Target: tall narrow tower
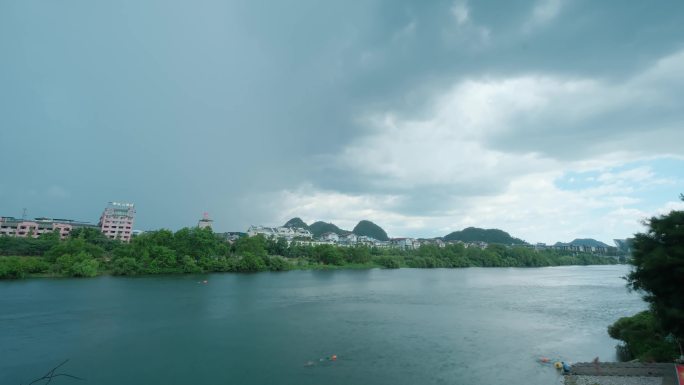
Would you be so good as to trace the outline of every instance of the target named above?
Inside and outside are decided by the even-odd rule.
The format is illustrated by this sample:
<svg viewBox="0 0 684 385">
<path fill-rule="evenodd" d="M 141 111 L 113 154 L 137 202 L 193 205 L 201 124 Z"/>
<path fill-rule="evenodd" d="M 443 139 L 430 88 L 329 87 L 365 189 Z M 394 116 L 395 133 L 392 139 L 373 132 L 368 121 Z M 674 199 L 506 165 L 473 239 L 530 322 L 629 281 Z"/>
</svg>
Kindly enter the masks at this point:
<svg viewBox="0 0 684 385">
<path fill-rule="evenodd" d="M 118 239 L 124 242 L 129 242 L 131 238 L 131 234 L 135 216 L 135 209 L 134 204 L 130 203 L 114 202 L 109 202 L 102 215 L 99 222 L 99 227 L 104 235 L 111 239 Z"/>
<path fill-rule="evenodd" d="M 203 228 L 207 228 L 212 229 L 213 220 L 209 218 L 208 212 L 204 212 L 203 214 L 203 218 L 199 220 L 198 224 L 198 228 L 203 229 Z"/>
</svg>

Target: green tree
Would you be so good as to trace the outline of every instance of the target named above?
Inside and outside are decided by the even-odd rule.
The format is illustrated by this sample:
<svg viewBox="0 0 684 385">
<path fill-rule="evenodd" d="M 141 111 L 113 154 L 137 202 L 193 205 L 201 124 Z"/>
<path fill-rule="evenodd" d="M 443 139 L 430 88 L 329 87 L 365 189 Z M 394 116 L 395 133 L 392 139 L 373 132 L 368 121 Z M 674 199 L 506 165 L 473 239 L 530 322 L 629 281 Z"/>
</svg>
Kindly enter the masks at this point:
<svg viewBox="0 0 684 385">
<path fill-rule="evenodd" d="M 672 211 L 668 214 L 650 218 L 646 223 L 649 229 L 644 233 L 636 234 L 633 244 L 633 258 L 631 262 L 634 268 L 627 278 L 629 287 L 634 290 L 641 291 L 661 325 L 663 330 L 673 335 L 681 345 L 684 338 L 684 211 Z"/>
<path fill-rule="evenodd" d="M 361 264 L 371 262 L 371 257 L 370 248 L 363 246 L 359 246 L 357 247 L 350 247 L 345 250 L 345 258 L 348 262 L 353 263 L 357 263 Z"/>
<path fill-rule="evenodd" d="M 114 240 L 109 238 L 105 235 L 97 228 L 90 228 L 83 227 L 81 228 L 77 228 L 72 230 L 70 234 L 70 239 L 83 239 L 86 243 L 94 245 L 99 247 L 106 251 L 111 251 L 118 247 L 118 246 L 122 244 L 120 240 Z"/>
<path fill-rule="evenodd" d="M 141 268 L 135 258 L 129 257 L 122 257 L 114 260 L 112 264 L 112 274 L 117 275 L 135 275 L 139 273 Z"/>
<path fill-rule="evenodd" d="M 71 238 L 53 245 L 45 254 L 45 257 L 50 261 L 54 261 L 64 255 L 76 255 L 82 252 L 93 258 L 102 258 L 104 251 L 101 247 L 88 243 L 82 238 Z"/>
<path fill-rule="evenodd" d="M 257 272 L 262 271 L 266 269 L 266 265 L 262 257 L 248 252 L 243 255 L 238 265 L 238 270 L 242 272 Z"/>
<path fill-rule="evenodd" d="M 98 274 L 99 263 L 89 254 L 85 251 L 82 250 L 75 254 L 64 254 L 57 258 L 54 267 L 60 274 L 73 277 L 92 277 Z"/>
<path fill-rule="evenodd" d="M 257 256 L 261 258 L 266 257 L 267 253 L 266 246 L 266 240 L 262 235 L 258 235 L 253 237 L 242 237 L 237 240 L 234 244 L 235 253 L 240 256 L 244 256 L 247 254 L 251 254 Z"/>
<path fill-rule="evenodd" d="M 314 258 L 318 261 L 324 264 L 333 265 L 344 265 L 344 260 L 340 251 L 340 248 L 330 245 L 319 245 L 314 248 Z"/>
<path fill-rule="evenodd" d="M 670 361 L 676 354 L 676 346 L 666 338 L 666 334 L 663 330 L 651 311 L 643 311 L 631 317 L 625 317 L 621 318 L 608 328 L 608 332 L 611 337 L 620 340 L 625 341 L 625 348 L 628 354 L 628 358 L 637 358 L 643 361 Z"/>
</svg>

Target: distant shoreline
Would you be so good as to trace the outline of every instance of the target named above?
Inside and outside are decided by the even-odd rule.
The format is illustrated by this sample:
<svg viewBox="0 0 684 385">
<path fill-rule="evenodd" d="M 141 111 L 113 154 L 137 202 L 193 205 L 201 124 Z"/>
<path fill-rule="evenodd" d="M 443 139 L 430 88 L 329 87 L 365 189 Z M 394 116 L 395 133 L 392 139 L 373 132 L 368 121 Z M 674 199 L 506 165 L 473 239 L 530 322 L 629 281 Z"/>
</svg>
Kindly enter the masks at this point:
<svg viewBox="0 0 684 385">
<path fill-rule="evenodd" d="M 310 271 L 329 271 L 352 270 L 363 270 L 380 269 L 385 270 L 408 269 L 422 269 L 426 270 L 437 269 L 456 269 L 479 268 L 512 268 L 529 269 L 549 267 L 576 266 L 607 266 L 618 265 L 616 263 L 574 264 L 538 266 L 470 266 L 448 267 L 437 266 L 433 267 L 421 267 L 401 266 L 393 268 L 389 268 L 377 263 L 335 265 L 306 263 L 298 264 L 306 261 L 294 260 L 292 264 L 285 269 L 275 270 L 245 271 L 200 271 L 190 272 L 170 271 L 154 273 L 117 274 L 110 270 L 98 271 L 97 274 L 87 277 L 76 277 L 68 275 L 48 272 L 42 273 L 28 273 L 19 277 L 1 277 L 0 280 L 11 281 L 15 280 L 40 279 L 85 278 L 91 278 L 108 276 L 115 277 L 137 277 L 142 278 L 164 276 L 174 276 L 197 275 L 226 273 L 243 274 L 251 274 L 265 272 Z M 37 258 L 35 257 L 14 257 L 17 258 Z M 9 257 L 0 257 L 1 260 Z"/>
</svg>

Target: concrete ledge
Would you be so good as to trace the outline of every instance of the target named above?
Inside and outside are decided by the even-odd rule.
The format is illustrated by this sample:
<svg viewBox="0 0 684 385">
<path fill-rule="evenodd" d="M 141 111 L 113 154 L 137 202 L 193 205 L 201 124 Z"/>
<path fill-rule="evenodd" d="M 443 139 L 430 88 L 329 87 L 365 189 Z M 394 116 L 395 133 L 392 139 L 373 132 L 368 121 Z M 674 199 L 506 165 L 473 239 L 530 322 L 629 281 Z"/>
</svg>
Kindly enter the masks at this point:
<svg viewBox="0 0 684 385">
<path fill-rule="evenodd" d="M 666 363 L 612 362 L 585 362 L 572 365 L 569 373 L 564 376 L 564 384 L 569 385 L 678 385 L 675 364 Z"/>
</svg>

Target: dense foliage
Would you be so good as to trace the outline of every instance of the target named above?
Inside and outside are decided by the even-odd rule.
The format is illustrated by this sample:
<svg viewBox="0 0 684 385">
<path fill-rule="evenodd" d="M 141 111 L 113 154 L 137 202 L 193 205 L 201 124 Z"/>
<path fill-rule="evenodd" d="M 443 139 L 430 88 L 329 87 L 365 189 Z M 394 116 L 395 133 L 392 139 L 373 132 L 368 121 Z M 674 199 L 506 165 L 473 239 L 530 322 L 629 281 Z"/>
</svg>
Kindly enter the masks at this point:
<svg viewBox="0 0 684 385">
<path fill-rule="evenodd" d="M 362 220 L 355 226 L 352 232 L 359 236 L 366 236 L 382 241 L 388 241 L 389 239 L 387 234 L 381 227 L 374 223 L 370 221 L 366 220 Z"/>
<path fill-rule="evenodd" d="M 636 358 L 642 361 L 650 362 L 655 361 L 661 361 L 665 362 L 670 361 L 677 355 L 677 346 L 671 338 L 667 338 L 667 334 L 663 329 L 651 311 L 643 311 L 631 317 L 625 317 L 621 318 L 608 328 L 608 332 L 611 337 L 626 342 L 622 349 L 626 350 L 623 355 L 625 359 L 629 359 Z"/>
<path fill-rule="evenodd" d="M 526 243 L 523 240 L 510 236 L 510 234 L 504 231 L 497 229 L 486 229 L 471 227 L 469 227 L 461 231 L 456 231 L 449 234 L 444 237 L 445 242 L 446 241 L 479 242 L 494 243 L 509 245 L 521 245 Z"/>
<path fill-rule="evenodd" d="M 633 258 L 631 262 L 635 267 L 627 278 L 629 288 L 642 292 L 646 301 L 650 304 L 650 311 L 638 314 L 634 317 L 621 319 L 611 326 L 612 330 L 611 336 L 624 341 L 628 350 L 638 357 L 647 353 L 648 358 L 663 361 L 669 361 L 677 356 L 676 349 L 671 348 L 678 345 L 681 355 L 681 346 L 684 336 L 684 211 L 672 211 L 668 214 L 652 218 L 647 221 L 648 229 L 645 233 L 636 234 L 633 243 Z"/>
<path fill-rule="evenodd" d="M 43 255 L 60 240 L 56 237 L 46 235 L 36 238 L 23 238 L 4 236 L 0 236 L 0 255 L 9 256 L 15 255 L 28 256 L 39 256 Z"/>
<path fill-rule="evenodd" d="M 635 267 L 628 277 L 628 285 L 633 289 L 642 291 L 645 295 L 644 299 L 648 302 L 665 329 L 680 338 L 684 338 L 684 211 L 673 211 L 668 214 L 650 219 L 648 232 L 636 235 L 633 244 L 633 258 L 632 263 Z"/>
<path fill-rule="evenodd" d="M 133 238 L 128 244 L 110 240 L 97 232 L 88 230 L 75 231 L 69 239 L 62 241 L 57 239 L 1 238 L 4 249 L 0 249 L 0 254 L 30 250 L 34 256 L 11 257 L 0 257 L 0 278 L 21 278 L 32 275 L 88 277 L 104 273 L 117 275 L 170 274 L 186 273 L 279 271 L 291 269 L 368 268 L 374 267 L 393 268 L 405 267 L 420 268 L 449 268 L 478 266 L 489 267 L 531 267 L 561 265 L 578 265 L 615 263 L 614 259 L 586 254 L 570 255 L 555 251 L 536 251 L 528 248 L 491 245 L 485 249 L 474 247 L 467 248 L 461 244 L 448 245 L 442 248 L 432 245 L 425 245 L 416 250 L 380 249 L 363 246 L 355 247 L 341 247 L 330 245 L 307 246 L 295 243 L 289 244 L 284 239 L 272 240 L 261 236 L 240 238 L 232 244 L 227 243 L 209 229 L 185 228 L 175 232 L 164 230 L 148 232 Z"/>
</svg>

